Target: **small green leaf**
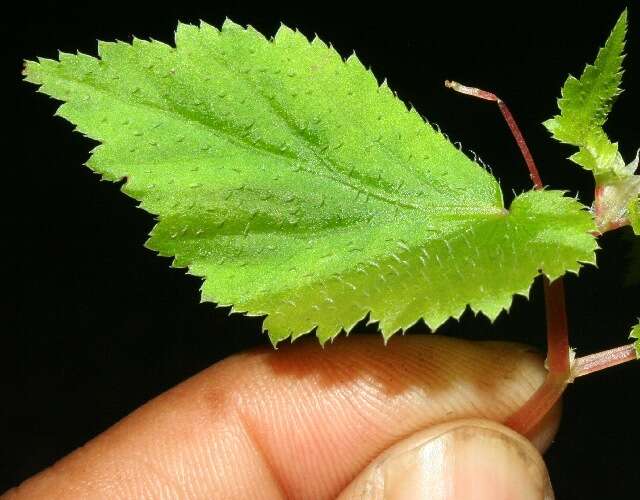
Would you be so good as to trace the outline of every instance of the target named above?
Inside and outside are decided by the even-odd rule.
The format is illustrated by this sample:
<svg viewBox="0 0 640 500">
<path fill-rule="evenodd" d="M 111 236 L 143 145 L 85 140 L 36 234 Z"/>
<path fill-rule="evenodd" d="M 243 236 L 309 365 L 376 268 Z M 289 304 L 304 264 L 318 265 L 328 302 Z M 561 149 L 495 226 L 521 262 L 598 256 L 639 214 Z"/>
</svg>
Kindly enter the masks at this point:
<svg viewBox="0 0 640 500">
<path fill-rule="evenodd" d="M 640 322 L 634 326 L 631 331 L 629 338 L 632 338 L 636 339 L 635 344 L 637 358 L 640 359 Z"/>
<path fill-rule="evenodd" d="M 595 176 L 627 176 L 627 169 L 618 151 L 618 145 L 610 141 L 602 128 L 607 118 L 615 99 L 621 92 L 620 87 L 622 72 L 623 53 L 627 26 L 627 11 L 625 10 L 617 22 L 604 47 L 599 52 L 593 66 L 588 64 L 579 80 L 570 75 L 564 84 L 558 104 L 561 113 L 543 123 L 556 139 L 567 144 L 578 146 L 580 151 L 571 156 L 571 160 L 589 170 L 593 171 Z"/>
<path fill-rule="evenodd" d="M 323 343 L 367 316 L 378 322 L 385 338 L 423 318 L 434 329 L 450 317 L 459 317 L 467 306 L 494 318 L 511 304 L 513 294 L 527 294 L 533 279 L 542 271 L 552 279 L 594 261 L 593 219 L 581 204 L 557 191 L 528 192 L 516 198 L 507 212 L 497 180 L 406 106 L 353 55 L 346 60 L 317 38 L 310 42 L 301 34 L 283 26 L 271 41 L 254 30 L 226 22 L 220 31 L 208 25 L 177 27 L 176 49 L 159 42 L 99 43 L 100 60 L 83 54 L 60 54 L 60 62 L 44 59 L 26 64 L 27 80 L 41 85 L 41 91 L 65 102 L 57 112 L 100 143 L 87 165 L 109 180 L 127 179 L 123 191 L 141 201 L 141 207 L 159 217 L 147 245 L 161 254 L 175 257 L 175 264 L 204 279 L 201 299 L 233 306 L 235 311 L 267 316 L 264 325 L 274 343 L 314 330 Z"/>
</svg>

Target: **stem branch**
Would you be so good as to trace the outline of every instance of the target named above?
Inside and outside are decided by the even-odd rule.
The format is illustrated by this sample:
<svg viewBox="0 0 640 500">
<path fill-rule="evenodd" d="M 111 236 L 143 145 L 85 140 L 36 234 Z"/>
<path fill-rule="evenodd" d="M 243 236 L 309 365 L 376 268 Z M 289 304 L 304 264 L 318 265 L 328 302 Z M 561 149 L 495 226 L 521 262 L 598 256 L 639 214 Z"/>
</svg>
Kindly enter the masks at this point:
<svg viewBox="0 0 640 500">
<path fill-rule="evenodd" d="M 570 359 L 570 351 L 568 339 L 568 328 L 563 281 L 561 277 L 552 283 L 544 276 L 544 284 L 545 304 L 547 323 L 547 363 L 548 373 L 544 382 L 525 404 L 506 420 L 505 424 L 523 435 L 528 435 L 542 419 L 559 399 L 571 378 Z M 475 88 L 462 85 L 456 82 L 446 80 L 445 86 L 458 92 L 486 100 L 496 102 L 520 150 L 528 169 L 535 188 L 539 190 L 543 188 L 542 180 L 534 160 L 523 136 L 512 114 L 506 104 L 493 93 Z"/>
<path fill-rule="evenodd" d="M 575 378 L 595 372 L 630 361 L 637 359 L 637 355 L 635 343 L 626 345 L 578 358 L 575 359 L 572 369 L 572 377 Z"/>
<path fill-rule="evenodd" d="M 544 382 L 523 405 L 504 422 L 504 424 L 519 433 L 525 436 L 531 436 L 532 432 L 559 399 L 564 391 L 568 383 L 567 378 L 557 376 L 549 372 Z"/>
<path fill-rule="evenodd" d="M 571 378 L 570 352 L 568 340 L 568 325 L 566 312 L 564 286 L 561 278 L 551 283 L 544 276 L 544 285 L 547 327 L 547 358 L 546 362 L 548 371 L 545 381 L 534 393 L 526 403 L 506 420 L 505 424 L 521 434 L 528 437 L 543 418 L 560 398 Z"/>
</svg>

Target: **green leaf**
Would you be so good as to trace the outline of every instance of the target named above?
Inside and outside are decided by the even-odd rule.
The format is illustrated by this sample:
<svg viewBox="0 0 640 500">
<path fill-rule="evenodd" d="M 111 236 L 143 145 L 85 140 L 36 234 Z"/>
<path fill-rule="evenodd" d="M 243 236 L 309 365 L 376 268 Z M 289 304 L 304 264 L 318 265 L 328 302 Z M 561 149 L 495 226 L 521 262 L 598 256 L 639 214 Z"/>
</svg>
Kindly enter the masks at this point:
<svg viewBox="0 0 640 500">
<path fill-rule="evenodd" d="M 163 255 L 175 256 L 175 264 L 204 279 L 201 299 L 233 306 L 235 311 L 267 316 L 263 324 L 273 342 L 314 330 L 323 343 L 370 314 L 370 321 L 378 321 L 385 338 L 423 318 L 434 329 L 450 317 L 459 317 L 468 305 L 493 319 L 511 304 L 513 294 L 525 294 L 541 269 L 553 280 L 567 271 L 578 272 L 580 262 L 594 263 L 593 220 L 581 204 L 557 191 L 529 192 L 517 197 L 507 212 L 497 181 L 403 103 L 352 55 L 345 61 L 319 39 L 309 42 L 303 35 L 283 26 L 271 41 L 254 30 L 226 22 L 220 32 L 208 25 L 178 25 L 175 49 L 160 42 L 99 43 L 100 60 L 84 55 L 60 54 L 60 62 L 44 59 L 26 64 L 27 81 L 42 85 L 41 91 L 65 102 L 57 113 L 77 125 L 79 131 L 100 142 L 87 165 L 110 181 L 125 178 L 124 192 L 141 201 L 141 207 L 159 217 L 147 245 Z"/>
<path fill-rule="evenodd" d="M 570 75 L 564 84 L 558 104 L 561 113 L 543 123 L 556 140 L 579 147 L 579 151 L 570 157 L 574 162 L 593 172 L 597 176 L 627 176 L 627 170 L 618 150 L 617 144 L 610 141 L 602 128 L 607 118 L 615 99 L 621 92 L 620 87 L 622 72 L 623 53 L 627 26 L 627 11 L 625 10 L 618 20 L 604 47 L 599 52 L 593 66 L 588 64 L 579 80 Z"/>
<path fill-rule="evenodd" d="M 628 214 L 629 220 L 633 230 L 636 235 L 640 235 L 640 196 L 633 200 L 632 200 L 628 207 Z"/>
<path fill-rule="evenodd" d="M 640 358 L 640 322 L 632 328 L 629 338 L 632 338 L 637 339 L 635 343 L 636 353 L 636 354 L 639 360 Z"/>
</svg>

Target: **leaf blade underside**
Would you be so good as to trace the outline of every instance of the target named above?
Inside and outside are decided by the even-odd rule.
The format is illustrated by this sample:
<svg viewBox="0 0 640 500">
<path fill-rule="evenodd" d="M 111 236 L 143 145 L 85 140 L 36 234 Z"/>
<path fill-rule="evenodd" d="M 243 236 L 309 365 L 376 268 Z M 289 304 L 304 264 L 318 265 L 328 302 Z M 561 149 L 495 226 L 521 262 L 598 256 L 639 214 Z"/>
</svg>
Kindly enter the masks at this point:
<svg viewBox="0 0 640 500">
<path fill-rule="evenodd" d="M 87 165 L 108 180 L 127 179 L 122 191 L 141 201 L 141 207 L 159 217 L 146 245 L 163 255 L 175 256 L 174 264 L 204 278 L 202 298 L 254 315 L 267 315 L 264 325 L 273 343 L 314 330 L 323 343 L 370 314 L 386 338 L 423 318 L 434 329 L 450 317 L 459 317 L 467 306 L 493 319 L 511 303 L 514 294 L 526 294 L 540 268 L 553 280 L 567 271 L 578 272 L 580 262 L 594 263 L 593 220 L 581 204 L 557 191 L 530 192 L 517 197 L 507 213 L 497 181 L 405 105 L 353 56 L 345 61 L 316 37 L 311 43 L 304 36 L 283 26 L 271 42 L 254 30 L 226 22 L 221 31 L 203 23 L 200 27 L 179 24 L 175 49 L 159 42 L 100 43 L 98 59 L 89 56 L 60 54 L 60 62 L 44 59 L 26 64 L 27 80 L 41 85 L 41 91 L 65 102 L 57 113 L 76 125 L 79 131 L 100 142 Z"/>
</svg>

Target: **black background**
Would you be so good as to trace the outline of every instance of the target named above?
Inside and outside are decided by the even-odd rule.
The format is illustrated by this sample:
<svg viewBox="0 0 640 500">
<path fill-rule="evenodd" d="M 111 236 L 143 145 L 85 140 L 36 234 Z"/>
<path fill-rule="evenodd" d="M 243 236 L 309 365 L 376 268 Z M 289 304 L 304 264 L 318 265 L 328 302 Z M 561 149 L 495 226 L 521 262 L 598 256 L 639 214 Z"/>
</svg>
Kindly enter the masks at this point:
<svg viewBox="0 0 640 500">
<path fill-rule="evenodd" d="M 344 57 L 354 50 L 379 78 L 386 77 L 398 95 L 487 162 L 502 182 L 507 200 L 530 185 L 523 162 L 495 106 L 447 91 L 441 81 L 450 78 L 494 91 L 510 104 L 536 157 L 545 184 L 579 194 L 584 202 L 591 203 L 592 179 L 565 159 L 572 150 L 552 141 L 540 123 L 555 113 L 555 99 L 568 72 L 579 73 L 605 39 L 626 2 L 563 3 L 559 6 L 534 2 L 468 6 L 455 2 L 419 10 L 396 3 L 351 12 L 322 3 L 283 7 L 271 3 L 260 8 L 215 2 L 199 7 L 182 0 L 178 5 L 141 4 L 76 6 L 30 5 L 2 19 L 3 51 L 2 69 L 11 90 L 3 92 L 4 151 L 3 246 L 10 254 L 2 260 L 8 297 L 1 300 L 0 395 L 0 491 L 30 476 L 96 435 L 146 401 L 220 359 L 251 346 L 267 344 L 257 319 L 233 315 L 198 301 L 199 280 L 169 266 L 169 259 L 158 257 L 142 246 L 154 221 L 112 183 L 102 182 L 84 166 L 92 144 L 54 114 L 57 104 L 20 80 L 22 58 L 55 57 L 58 49 L 96 54 L 96 40 L 130 39 L 131 35 L 170 42 L 177 21 L 196 22 L 199 18 L 218 26 L 226 16 L 272 35 L 281 22 L 331 42 Z M 567 390 L 562 427 L 546 458 L 558 498 L 638 498 L 637 386 L 640 382 L 640 368 L 632 364 L 582 379 Z M 627 228 L 603 237 L 598 270 L 590 266 L 567 281 L 572 344 L 585 354 L 625 343 L 630 325 L 640 313 L 638 282 L 629 282 L 631 233 Z M 466 313 L 461 322 L 449 321 L 439 332 L 450 336 L 519 340 L 544 348 L 544 317 L 539 283 L 535 284 L 531 302 L 518 297 L 510 313 L 502 315 L 493 326 L 484 318 Z M 624 85 L 625 89 L 606 128 L 629 161 L 640 144 L 638 117 L 640 85 L 640 8 L 630 11 L 631 32 Z M 423 323 L 409 333 L 427 334 Z"/>
</svg>

